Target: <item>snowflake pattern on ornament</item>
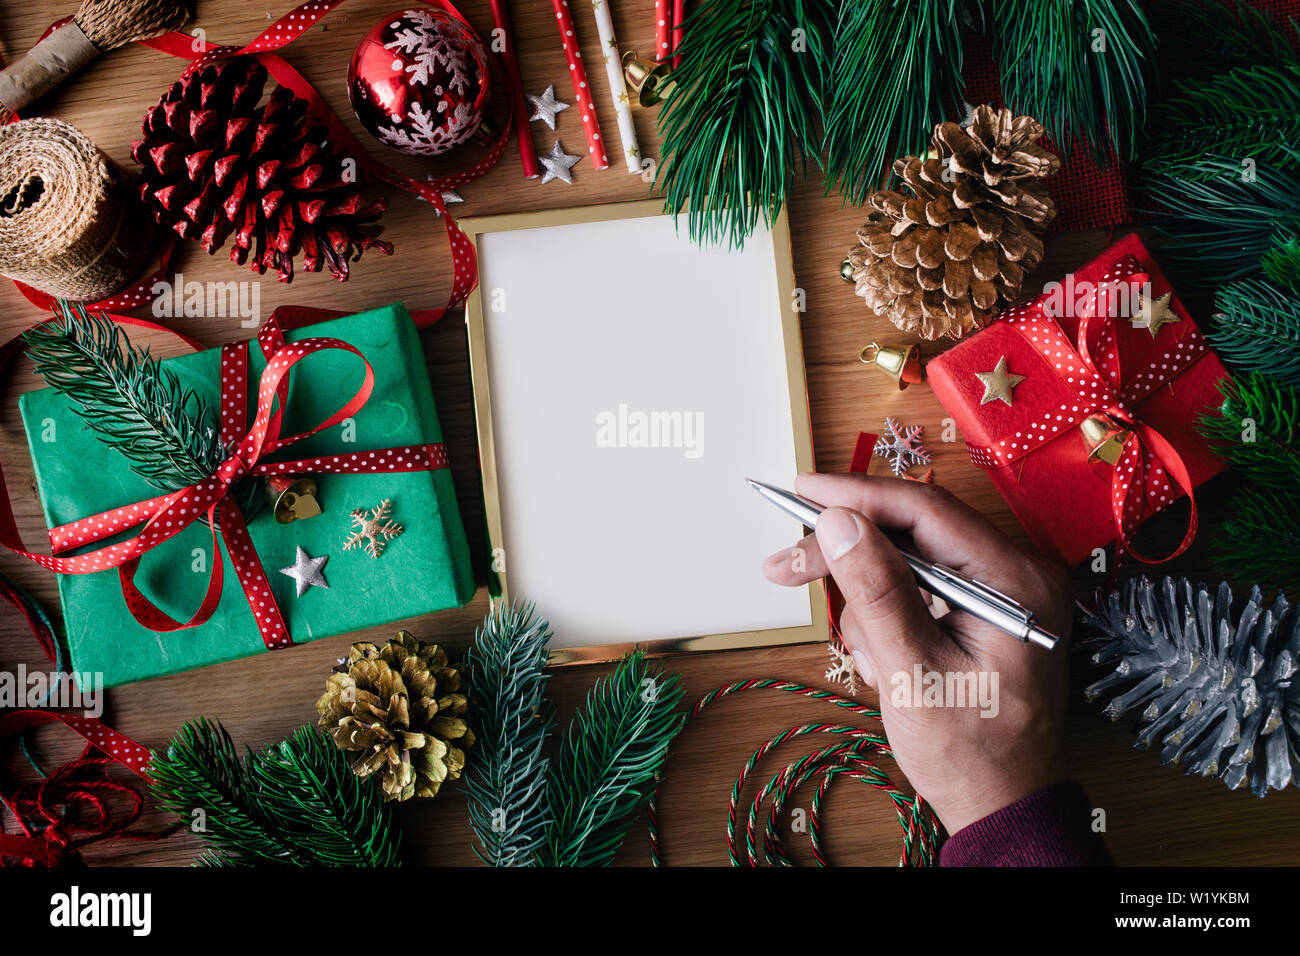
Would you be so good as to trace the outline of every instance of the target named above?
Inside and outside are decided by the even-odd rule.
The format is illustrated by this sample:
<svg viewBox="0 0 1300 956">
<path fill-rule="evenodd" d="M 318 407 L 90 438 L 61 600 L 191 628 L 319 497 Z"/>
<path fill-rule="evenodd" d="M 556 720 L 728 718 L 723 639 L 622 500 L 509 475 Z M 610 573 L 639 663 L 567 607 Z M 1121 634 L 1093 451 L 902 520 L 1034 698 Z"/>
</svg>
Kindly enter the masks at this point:
<svg viewBox="0 0 1300 956">
<path fill-rule="evenodd" d="M 385 49 L 396 50 L 412 57 L 412 62 L 405 66 L 410 85 L 427 85 L 438 66 L 444 68 L 449 75 L 447 86 L 463 96 L 469 94 L 472 78 L 472 66 L 462 51 L 451 45 L 441 31 L 445 24 L 428 11 L 412 10 L 404 12 L 404 20 L 409 26 L 400 21 L 393 23 L 394 39 L 384 45 Z M 394 60 L 395 69 L 402 67 L 401 60 Z M 434 89 L 440 96 L 444 91 L 440 86 Z"/>
<path fill-rule="evenodd" d="M 465 103 L 459 104 L 445 124 L 440 124 L 437 115 L 414 101 L 408 110 L 406 119 L 409 128 L 380 125 L 375 132 L 380 142 L 411 154 L 432 156 L 441 154 L 471 137 L 477 127 L 471 106 Z M 439 103 L 439 109 L 445 109 L 446 103 Z"/>
<path fill-rule="evenodd" d="M 914 464 L 929 464 L 932 460 L 921 444 L 922 426 L 900 426 L 893 418 L 885 418 L 885 433 L 878 440 L 874 448 L 874 453 L 888 460 L 895 475 L 902 475 Z"/>
</svg>

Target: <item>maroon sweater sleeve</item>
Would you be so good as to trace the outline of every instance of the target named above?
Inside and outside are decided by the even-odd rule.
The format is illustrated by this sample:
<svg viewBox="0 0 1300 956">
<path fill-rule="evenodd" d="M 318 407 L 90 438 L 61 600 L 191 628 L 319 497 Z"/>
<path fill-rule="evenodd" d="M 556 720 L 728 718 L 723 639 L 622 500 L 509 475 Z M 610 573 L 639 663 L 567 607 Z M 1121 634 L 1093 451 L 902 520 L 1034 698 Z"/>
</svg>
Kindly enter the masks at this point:
<svg viewBox="0 0 1300 956">
<path fill-rule="evenodd" d="M 940 849 L 940 865 L 953 867 L 972 866 L 1109 866 L 1114 863 L 1101 836 L 1092 830 L 1092 808 L 1083 789 L 1077 783 L 1065 782 L 1041 790 L 981 819 L 952 835 Z"/>
</svg>

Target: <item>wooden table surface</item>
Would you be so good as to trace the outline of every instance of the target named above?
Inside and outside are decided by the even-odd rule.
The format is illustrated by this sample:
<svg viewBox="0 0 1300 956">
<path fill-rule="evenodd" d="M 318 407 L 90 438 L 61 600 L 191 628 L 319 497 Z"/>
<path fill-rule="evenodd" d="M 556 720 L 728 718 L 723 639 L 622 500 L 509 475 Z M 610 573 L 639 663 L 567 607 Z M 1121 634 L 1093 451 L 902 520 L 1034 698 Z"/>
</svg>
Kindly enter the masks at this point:
<svg viewBox="0 0 1300 956">
<path fill-rule="evenodd" d="M 838 264 L 851 241 L 861 213 L 823 195 L 820 179 L 797 187 L 790 204 L 797 282 L 808 292 L 803 334 L 818 468 L 845 471 L 859 430 L 878 431 L 885 415 L 925 426 L 937 480 L 1023 541 L 1025 537 L 985 474 L 969 462 L 960 443 L 939 441 L 944 411 L 924 385 L 902 393 L 857 361 L 858 350 L 873 338 L 900 339 L 883 320 L 872 318 L 838 275 Z M 1072 771 L 1106 815 L 1109 846 L 1121 864 L 1293 864 L 1300 860 L 1300 795 L 1293 790 L 1264 799 L 1161 766 L 1155 753 L 1133 751 L 1129 724 L 1112 725 L 1081 699 L 1082 678 L 1075 676 L 1068 729 Z M 354 639 L 384 640 L 396 627 L 385 627 L 112 690 L 105 720 L 148 747 L 162 746 L 187 718 L 219 716 L 239 744 L 270 745 L 310 720 L 328 669 Z M 713 705 L 678 741 L 669 765 L 660 814 L 668 864 L 724 864 L 726 803 L 732 782 L 753 748 L 791 725 L 833 719 L 830 706 L 771 691 L 753 691 Z M 412 307 L 441 305 L 450 289 L 450 262 L 443 231 L 426 204 L 391 190 L 385 237 L 397 245 L 391 260 L 368 252 L 344 286 L 322 275 L 302 274 L 288 287 L 267 278 L 260 287 L 263 313 L 287 303 L 362 311 L 398 299 Z M 143 114 L 179 74 L 182 62 L 138 46 L 115 51 L 42 105 L 42 112 L 74 122 L 124 169 Z M 484 553 L 465 328 L 455 312 L 422 336 L 475 558 L 481 568 Z M 616 162 L 596 172 L 585 158 L 574 169 L 574 185 L 523 180 L 514 145 L 494 170 L 464 190 L 456 215 L 481 215 L 645 198 L 648 186 Z M 397 5 L 395 0 L 351 0 L 290 47 L 286 55 L 369 146 L 347 104 L 344 79 L 351 50 L 368 28 Z M 889 865 L 897 860 L 900 838 L 888 799 L 845 782 L 828 797 L 823 827 L 832 863 Z M 744 678 L 774 676 L 825 687 L 826 648 L 805 646 L 673 658 L 690 700 L 720 684 Z M 454 788 L 432 801 L 413 801 L 400 810 L 413 863 L 474 864 L 463 797 Z M 38 381 L 24 359 L 9 376 L 0 417 L 0 450 L 20 527 L 29 547 L 40 547 L 45 534 L 15 397 Z M 550 5 L 543 0 L 513 0 L 524 87 L 534 93 L 553 83 L 561 100 L 573 99 Z M 199 0 L 196 27 L 214 42 L 243 44 L 294 6 L 290 1 L 227 3 Z M 0 48 L 8 60 L 30 47 L 54 16 L 71 12 L 72 4 L 28 4 L 0 3 Z M 1217 580 L 1206 547 L 1223 518 L 1231 478 L 1222 478 L 1197 493 L 1204 510 L 1200 539 L 1187 555 L 1161 570 Z M 415 635 L 458 649 L 466 646 L 488 606 L 486 587 L 465 607 L 401 623 Z M 86 853 L 95 864 L 188 864 L 199 841 L 185 833 L 160 844 L 114 843 Z M 1097 232 L 1054 237 L 1036 282 L 1058 276 L 1100 251 L 1107 237 Z M 44 667 L 39 650 L 16 612 L 0 615 L 0 667 Z M 652 0 L 620 0 L 611 6 L 623 47 L 652 49 Z M 229 281 L 249 274 L 186 243 L 174 263 L 187 279 Z M 559 668 L 551 682 L 563 722 L 602 668 Z M 210 346 L 248 337 L 235 318 L 181 318 L 174 326 Z M 56 609 L 55 577 L 13 555 L 0 555 L 0 568 Z M 8 282 L 0 290 L 0 330 L 7 339 L 40 317 Z M 560 116 L 557 136 L 538 123 L 531 130 L 540 153 L 558 137 L 568 152 L 586 154 L 581 127 L 572 111 Z M 476 146 L 436 167 L 373 145 L 374 153 L 414 175 L 466 165 L 479 154 Z M 1142 532 L 1153 545 L 1176 542 L 1185 513 L 1176 510 Z M 594 22 L 582 3 L 574 5 L 578 31 L 589 63 L 599 48 Z M 643 155 L 658 157 L 654 109 L 635 111 Z M 600 124 L 612 139 L 618 131 L 602 77 L 592 71 Z M 51 761 L 73 755 L 72 736 L 46 730 L 37 738 Z M 648 860 L 643 827 L 637 824 L 620 854 L 619 861 L 638 865 Z M 461 9 L 484 36 L 492 29 L 488 0 L 462 0 Z M 807 749 L 791 742 L 769 759 L 772 772 Z M 1085 567 L 1075 576 L 1081 597 L 1105 581 Z M 178 350 L 174 340 L 148 334 L 133 337 L 169 355 Z M 787 842 L 802 863 L 810 860 L 805 837 L 794 833 Z M 654 317 L 625 316 L 653 333 Z M 12 752 L 4 758 L 8 771 L 23 772 Z"/>
</svg>

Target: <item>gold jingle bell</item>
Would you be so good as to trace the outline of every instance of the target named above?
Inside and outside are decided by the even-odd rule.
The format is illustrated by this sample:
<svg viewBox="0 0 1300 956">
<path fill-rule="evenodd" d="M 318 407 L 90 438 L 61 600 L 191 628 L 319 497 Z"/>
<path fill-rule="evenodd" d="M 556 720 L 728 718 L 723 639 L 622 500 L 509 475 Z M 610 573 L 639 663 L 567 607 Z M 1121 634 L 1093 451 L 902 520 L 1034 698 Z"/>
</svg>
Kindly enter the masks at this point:
<svg viewBox="0 0 1300 956">
<path fill-rule="evenodd" d="M 266 479 L 266 493 L 277 522 L 287 524 L 297 520 L 304 520 L 321 514 L 322 510 L 316 497 L 317 489 L 316 483 L 312 479 L 277 475 Z"/>
<path fill-rule="evenodd" d="M 670 65 L 666 62 L 655 65 L 640 59 L 634 50 L 628 50 L 621 58 L 626 82 L 636 92 L 638 104 L 642 107 L 650 107 L 666 97 L 673 87 L 673 81 L 669 79 Z"/>
<path fill-rule="evenodd" d="M 1080 424 L 1079 428 L 1088 451 L 1089 462 L 1101 461 L 1113 466 L 1119 461 L 1125 443 L 1131 435 L 1130 431 L 1122 427 L 1107 415 L 1098 413 L 1087 416 Z"/>
<path fill-rule="evenodd" d="M 882 346 L 872 341 L 859 352 L 860 361 L 868 365 L 873 365 L 898 384 L 899 391 L 906 389 L 909 384 L 916 384 L 924 381 L 924 373 L 921 361 L 920 348 L 916 345 L 890 345 Z"/>
<path fill-rule="evenodd" d="M 849 258 L 844 258 L 840 265 L 840 277 L 847 282 L 856 282 L 854 275 L 854 268 Z"/>
</svg>

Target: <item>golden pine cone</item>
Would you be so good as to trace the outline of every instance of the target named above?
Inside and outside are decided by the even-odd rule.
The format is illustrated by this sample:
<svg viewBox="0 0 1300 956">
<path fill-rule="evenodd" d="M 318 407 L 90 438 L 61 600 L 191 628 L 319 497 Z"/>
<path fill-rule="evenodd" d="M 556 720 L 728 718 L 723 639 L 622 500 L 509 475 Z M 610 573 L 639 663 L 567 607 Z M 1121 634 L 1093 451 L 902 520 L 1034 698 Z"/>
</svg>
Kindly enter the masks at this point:
<svg viewBox="0 0 1300 956">
<path fill-rule="evenodd" d="M 326 693 L 316 703 L 321 725 L 328 728 L 337 747 L 356 756 L 352 768 L 361 778 L 378 773 L 385 800 L 403 801 L 413 796 L 434 797 L 445 780 L 460 778 L 474 736 L 465 719 L 467 704 L 459 671 L 451 666 L 442 647 L 421 642 L 403 630 L 381 648 L 370 642 L 353 644 L 342 670 L 329 676 Z"/>
<path fill-rule="evenodd" d="M 1026 274 L 1043 260 L 1043 244 L 1031 227 L 1049 221 L 1056 211 L 1041 179 L 1059 167 L 1059 158 L 1034 143 L 1044 129 L 1032 119 L 984 106 L 976 110 L 969 130 L 950 122 L 935 127 L 933 156 L 898 159 L 892 167 L 908 193 L 883 189 L 870 196 L 868 220 L 857 232 L 859 243 L 848 255 L 856 290 L 874 314 L 888 317 L 899 329 L 931 340 L 946 335 L 955 339 L 987 323 L 999 306 L 1017 297 Z"/>
</svg>

